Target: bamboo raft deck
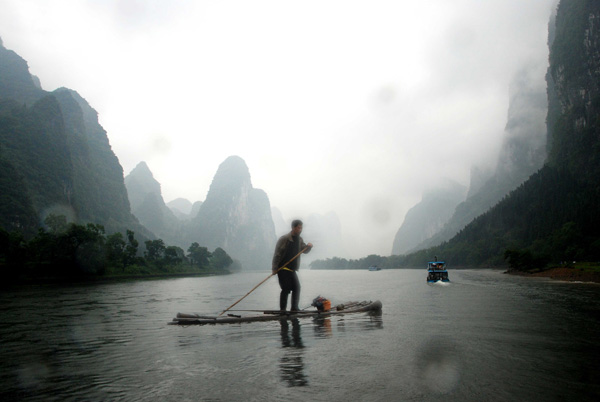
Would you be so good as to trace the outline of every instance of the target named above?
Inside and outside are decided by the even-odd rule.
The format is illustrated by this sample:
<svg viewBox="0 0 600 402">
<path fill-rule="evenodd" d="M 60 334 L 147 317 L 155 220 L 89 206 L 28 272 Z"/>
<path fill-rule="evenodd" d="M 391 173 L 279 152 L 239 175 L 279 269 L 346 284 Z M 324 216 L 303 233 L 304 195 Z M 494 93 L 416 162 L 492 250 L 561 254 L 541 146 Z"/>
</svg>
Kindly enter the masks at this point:
<svg viewBox="0 0 600 402">
<path fill-rule="evenodd" d="M 218 324 L 245 323 L 249 322 L 262 321 L 288 320 L 309 317 L 325 317 L 348 314 L 365 312 L 370 313 L 376 313 L 381 312 L 382 308 L 381 300 L 373 301 L 349 302 L 337 305 L 328 311 L 320 311 L 316 310 L 310 311 L 282 312 L 279 310 L 230 310 L 230 311 L 263 313 L 259 315 L 257 314 L 244 316 L 240 315 L 230 314 L 226 316 L 206 316 L 195 314 L 177 313 L 177 315 L 168 325 L 195 325 Z"/>
</svg>

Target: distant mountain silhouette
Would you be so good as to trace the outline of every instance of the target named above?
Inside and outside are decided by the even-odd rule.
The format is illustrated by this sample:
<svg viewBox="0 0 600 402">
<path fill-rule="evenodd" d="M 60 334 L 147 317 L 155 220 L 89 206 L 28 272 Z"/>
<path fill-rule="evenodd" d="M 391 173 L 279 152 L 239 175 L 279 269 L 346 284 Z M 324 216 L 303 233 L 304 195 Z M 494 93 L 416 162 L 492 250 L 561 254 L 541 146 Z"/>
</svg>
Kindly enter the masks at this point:
<svg viewBox="0 0 600 402">
<path fill-rule="evenodd" d="M 407 212 L 403 223 L 396 235 L 393 243 L 392 254 L 396 255 L 403 254 L 411 251 L 421 243 L 436 234 L 447 224 L 459 203 L 465 200 L 467 190 L 464 186 L 452 181 L 448 182 L 433 189 L 424 194 L 421 201 Z"/>
<path fill-rule="evenodd" d="M 162 196 L 160 183 L 154 179 L 153 175 L 149 168 L 145 162 L 140 162 L 125 178 L 125 183 L 133 214 L 138 218 L 141 223 L 159 238 L 169 245 L 176 245 L 185 249 L 191 245 L 182 237 L 182 224 L 172 211 L 165 204 Z"/>
<path fill-rule="evenodd" d="M 205 201 L 201 205 L 197 215 L 192 219 L 187 228 L 187 238 L 211 250 L 221 247 L 233 258 L 241 262 L 243 269 L 248 270 L 269 270 L 276 239 L 274 226 L 268 196 L 263 190 L 253 188 L 248 168 L 243 159 L 237 156 L 229 156 L 219 167 L 213 179 Z"/>
<path fill-rule="evenodd" d="M 420 225 L 430 230 L 429 237 L 423 239 L 420 231 L 414 231 L 419 225 L 413 209 L 410 225 L 414 230 L 404 232 L 403 243 L 414 245 L 410 248 L 399 247 L 400 243 L 394 242 L 392 254 L 400 254 L 413 249 L 422 249 L 440 244 L 450 239 L 469 223 L 492 207 L 511 191 L 517 188 L 542 166 L 546 157 L 546 126 L 545 121 L 547 109 L 546 87 L 531 84 L 537 80 L 532 76 L 537 70 L 524 68 L 515 74 L 511 83 L 509 93 L 509 106 L 502 147 L 493 171 L 489 173 L 483 168 L 473 167 L 470 185 L 466 200 L 455 206 L 455 211 L 443 222 L 438 220 L 442 225 L 433 230 L 433 226 L 427 220 L 436 215 L 435 209 L 427 213 L 427 204 L 420 205 L 416 209 L 424 220 Z M 423 201 L 435 208 L 440 207 L 425 198 Z M 411 238 L 411 232 L 416 236 Z M 421 240 L 414 244 L 417 238 Z M 442 216 L 447 216 L 445 211 Z"/>
<path fill-rule="evenodd" d="M 291 222 L 286 222 L 281 212 L 277 207 L 273 206 L 271 209 L 272 217 L 274 224 L 275 228 L 275 232 L 278 237 L 290 231 L 291 229 Z"/>
<path fill-rule="evenodd" d="M 169 207 L 176 217 L 183 221 L 189 220 L 194 218 L 197 214 L 203 201 L 197 201 L 192 204 L 192 202 L 184 198 L 178 198 L 165 204 Z"/>
<path fill-rule="evenodd" d="M 178 198 L 166 203 L 166 206 L 180 219 L 186 219 L 190 214 L 192 210 L 193 204 L 188 200 L 184 198 Z"/>
</svg>

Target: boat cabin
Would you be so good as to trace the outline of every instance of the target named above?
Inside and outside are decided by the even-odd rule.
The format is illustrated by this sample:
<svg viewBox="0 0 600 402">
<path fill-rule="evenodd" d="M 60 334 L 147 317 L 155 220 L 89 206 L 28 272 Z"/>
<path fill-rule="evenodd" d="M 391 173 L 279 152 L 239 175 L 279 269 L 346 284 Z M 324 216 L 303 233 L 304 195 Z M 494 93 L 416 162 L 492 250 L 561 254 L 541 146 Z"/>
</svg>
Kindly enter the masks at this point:
<svg viewBox="0 0 600 402">
<path fill-rule="evenodd" d="M 445 282 L 449 282 L 448 272 L 447 271 L 445 262 L 441 261 L 431 261 L 433 262 L 428 262 L 428 266 L 427 271 L 428 271 L 427 282 L 436 282 L 440 281 Z"/>
</svg>

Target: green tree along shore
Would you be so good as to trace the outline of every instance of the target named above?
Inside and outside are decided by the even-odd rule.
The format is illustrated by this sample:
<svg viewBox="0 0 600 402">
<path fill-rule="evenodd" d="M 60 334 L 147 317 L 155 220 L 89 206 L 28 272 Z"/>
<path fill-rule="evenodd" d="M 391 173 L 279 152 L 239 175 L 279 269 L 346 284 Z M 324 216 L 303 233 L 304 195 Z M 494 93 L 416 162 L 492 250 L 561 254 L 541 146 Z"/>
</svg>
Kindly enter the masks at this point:
<svg viewBox="0 0 600 402">
<path fill-rule="evenodd" d="M 186 252 L 179 247 L 166 245 L 161 239 L 144 241 L 145 251 L 142 253 L 133 231 L 127 230 L 125 236 L 120 231 L 106 236 L 103 225 L 90 223 L 83 225 L 68 222 L 65 216 L 50 215 L 45 220 L 46 228 L 40 228 L 36 236 L 26 239 L 20 232 L 8 232 L 0 227 L 0 269 L 4 278 L 10 282 L 29 281 L 58 280 L 71 281 L 75 280 L 154 276 L 217 274 L 228 274 L 230 269 L 235 269 L 236 264 L 223 249 L 218 248 L 212 252 L 196 243 L 192 244 Z"/>
</svg>

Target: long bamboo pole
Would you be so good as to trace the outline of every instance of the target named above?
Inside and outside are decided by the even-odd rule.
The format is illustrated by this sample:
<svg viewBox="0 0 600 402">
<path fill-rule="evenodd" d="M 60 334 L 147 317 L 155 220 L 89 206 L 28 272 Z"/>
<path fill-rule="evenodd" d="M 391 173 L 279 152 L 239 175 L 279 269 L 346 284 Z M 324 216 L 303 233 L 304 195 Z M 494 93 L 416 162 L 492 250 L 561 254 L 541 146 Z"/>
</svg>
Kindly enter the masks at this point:
<svg viewBox="0 0 600 402">
<path fill-rule="evenodd" d="M 281 267 L 276 271 L 267 277 L 252 289 L 245 295 L 233 304 L 226 309 L 221 312 L 218 316 L 220 316 L 229 310 L 236 305 L 256 289 L 265 282 L 273 276 L 277 274 L 280 270 L 284 268 L 302 254 L 309 247 L 306 247 L 303 249 L 295 256 L 287 262 Z"/>
</svg>

